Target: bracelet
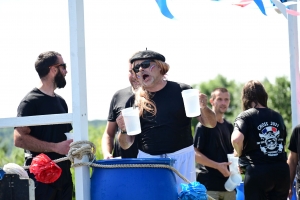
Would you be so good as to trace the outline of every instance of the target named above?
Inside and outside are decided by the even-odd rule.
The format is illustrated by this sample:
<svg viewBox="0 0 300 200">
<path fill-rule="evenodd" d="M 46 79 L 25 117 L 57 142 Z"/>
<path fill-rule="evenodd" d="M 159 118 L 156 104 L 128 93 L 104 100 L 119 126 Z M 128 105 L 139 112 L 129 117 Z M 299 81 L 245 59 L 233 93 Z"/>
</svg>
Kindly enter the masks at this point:
<svg viewBox="0 0 300 200">
<path fill-rule="evenodd" d="M 123 134 L 127 134 L 127 131 L 125 130 L 121 130 L 121 132 L 119 133 Z"/>
</svg>

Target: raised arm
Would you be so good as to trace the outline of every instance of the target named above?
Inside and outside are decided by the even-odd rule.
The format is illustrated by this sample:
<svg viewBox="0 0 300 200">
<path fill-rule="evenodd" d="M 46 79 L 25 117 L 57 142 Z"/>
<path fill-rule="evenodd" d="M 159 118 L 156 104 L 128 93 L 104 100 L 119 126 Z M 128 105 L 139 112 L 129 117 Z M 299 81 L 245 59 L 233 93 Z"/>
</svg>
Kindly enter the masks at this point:
<svg viewBox="0 0 300 200">
<path fill-rule="evenodd" d="M 203 125 L 206 127 L 210 128 L 214 128 L 216 126 L 217 122 L 215 113 L 209 108 L 207 106 L 207 96 L 205 94 L 201 93 L 199 93 L 199 97 L 200 107 L 201 115 L 197 117 L 198 121 Z"/>
</svg>

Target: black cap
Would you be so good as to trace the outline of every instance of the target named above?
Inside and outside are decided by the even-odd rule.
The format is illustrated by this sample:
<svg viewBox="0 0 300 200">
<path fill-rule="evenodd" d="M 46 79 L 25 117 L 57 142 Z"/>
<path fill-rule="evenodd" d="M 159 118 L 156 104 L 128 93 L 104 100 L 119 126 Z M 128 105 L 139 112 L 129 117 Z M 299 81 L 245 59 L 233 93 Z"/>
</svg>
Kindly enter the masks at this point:
<svg viewBox="0 0 300 200">
<path fill-rule="evenodd" d="M 144 51 L 140 51 L 133 55 L 131 59 L 130 58 L 130 63 L 132 63 L 137 60 L 146 60 L 150 59 L 159 60 L 165 62 L 165 57 L 161 54 L 150 50 L 146 50 Z"/>
</svg>

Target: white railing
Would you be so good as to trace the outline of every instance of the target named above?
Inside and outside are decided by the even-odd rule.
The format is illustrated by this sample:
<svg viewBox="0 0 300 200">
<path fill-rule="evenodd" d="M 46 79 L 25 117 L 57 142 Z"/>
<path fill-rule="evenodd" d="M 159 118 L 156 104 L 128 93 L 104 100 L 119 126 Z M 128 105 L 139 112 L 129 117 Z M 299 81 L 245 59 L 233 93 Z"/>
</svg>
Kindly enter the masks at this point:
<svg viewBox="0 0 300 200">
<path fill-rule="evenodd" d="M 0 128 L 16 127 L 25 126 L 33 126 L 51 124 L 57 124 L 68 123 L 72 123 L 73 119 L 72 116 L 74 115 L 70 114 L 56 114 L 52 115 L 46 115 L 34 116 L 24 117 L 4 118 L 0 118 Z"/>
</svg>

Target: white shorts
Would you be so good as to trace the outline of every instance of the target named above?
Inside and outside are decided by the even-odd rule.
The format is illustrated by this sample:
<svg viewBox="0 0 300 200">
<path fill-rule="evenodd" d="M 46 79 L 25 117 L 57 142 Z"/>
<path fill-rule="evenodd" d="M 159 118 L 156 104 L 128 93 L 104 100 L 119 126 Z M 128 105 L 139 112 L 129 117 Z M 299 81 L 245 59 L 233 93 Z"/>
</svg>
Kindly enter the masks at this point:
<svg viewBox="0 0 300 200">
<path fill-rule="evenodd" d="M 192 182 L 196 181 L 195 162 L 195 153 L 193 145 L 190 146 L 172 153 L 165 154 L 159 155 L 151 155 L 144 152 L 140 150 L 139 151 L 137 158 L 171 158 L 176 160 L 173 166 L 181 175 L 191 182 Z M 181 191 L 181 185 L 179 184 L 183 183 L 187 184 L 184 180 L 174 173 L 175 175 L 178 193 L 182 192 Z"/>
</svg>

